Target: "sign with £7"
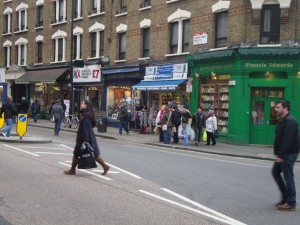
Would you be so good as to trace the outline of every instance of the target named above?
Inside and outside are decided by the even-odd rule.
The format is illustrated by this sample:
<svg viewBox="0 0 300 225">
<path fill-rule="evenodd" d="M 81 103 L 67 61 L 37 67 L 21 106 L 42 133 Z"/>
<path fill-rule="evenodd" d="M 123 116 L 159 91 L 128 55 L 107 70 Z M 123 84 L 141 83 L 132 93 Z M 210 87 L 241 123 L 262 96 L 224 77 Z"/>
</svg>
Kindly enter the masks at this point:
<svg viewBox="0 0 300 225">
<path fill-rule="evenodd" d="M 99 65 L 85 65 L 85 67 L 83 68 L 74 67 L 73 72 L 73 82 L 76 83 L 82 83 L 101 82 L 101 66 Z"/>
</svg>

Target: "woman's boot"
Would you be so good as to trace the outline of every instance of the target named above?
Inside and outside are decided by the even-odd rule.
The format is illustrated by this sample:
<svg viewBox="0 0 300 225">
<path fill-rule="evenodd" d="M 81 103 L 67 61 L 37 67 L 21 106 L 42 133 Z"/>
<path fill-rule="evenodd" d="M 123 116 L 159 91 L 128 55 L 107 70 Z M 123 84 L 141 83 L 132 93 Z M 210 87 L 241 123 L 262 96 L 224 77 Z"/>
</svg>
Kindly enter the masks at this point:
<svg viewBox="0 0 300 225">
<path fill-rule="evenodd" d="M 103 171 L 102 175 L 106 175 L 108 171 L 110 168 L 104 161 L 101 157 L 102 156 L 97 156 L 95 159 L 103 168 L 104 173 Z"/>
<path fill-rule="evenodd" d="M 75 175 L 76 173 L 76 167 L 78 163 L 78 159 L 74 157 L 73 157 L 71 169 L 69 170 L 64 171 L 65 174 L 68 175 Z"/>
</svg>

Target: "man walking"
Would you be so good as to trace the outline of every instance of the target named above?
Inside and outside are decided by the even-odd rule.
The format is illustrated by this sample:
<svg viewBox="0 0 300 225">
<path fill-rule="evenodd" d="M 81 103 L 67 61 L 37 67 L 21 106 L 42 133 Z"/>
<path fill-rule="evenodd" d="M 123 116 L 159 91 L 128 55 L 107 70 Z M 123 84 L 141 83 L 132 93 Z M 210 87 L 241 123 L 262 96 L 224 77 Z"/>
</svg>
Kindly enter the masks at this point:
<svg viewBox="0 0 300 225">
<path fill-rule="evenodd" d="M 300 142 L 299 139 L 299 131 L 298 124 L 294 117 L 290 113 L 290 101 L 281 101 L 276 105 L 275 110 L 280 119 L 280 120 L 276 127 L 275 134 L 274 149 L 275 161 L 272 170 L 272 174 L 274 179 L 278 186 L 281 193 L 281 200 L 276 204 L 277 210 L 292 211 L 296 211 L 296 189 L 295 185 L 293 169 L 299 153 Z M 281 172 L 284 176 L 282 178 Z"/>
<path fill-rule="evenodd" d="M 60 99 L 57 99 L 56 102 L 56 104 L 52 106 L 51 113 L 51 118 L 55 117 L 54 118 L 55 122 L 54 132 L 55 136 L 58 136 L 59 134 L 62 121 L 63 117 L 63 107 L 62 107 Z"/>
<path fill-rule="evenodd" d="M 38 98 L 34 97 L 34 100 L 31 106 L 31 112 L 35 123 L 36 121 L 37 123 L 37 115 L 40 111 L 40 104 L 37 99 Z"/>
<path fill-rule="evenodd" d="M 194 128 L 195 134 L 195 143 L 196 147 L 200 142 L 201 138 L 202 129 L 205 128 L 206 120 L 205 121 L 205 116 L 202 112 L 202 110 L 200 106 L 197 107 L 197 112 L 193 115 L 192 120 L 192 127 Z"/>
<path fill-rule="evenodd" d="M 2 113 L 4 113 L 4 118 L 6 125 L 1 131 L 2 132 L 2 136 L 6 137 L 10 137 L 11 135 L 10 133 L 13 126 L 13 117 L 17 115 L 17 112 L 14 104 L 12 101 L 12 96 L 8 96 L 7 98 L 7 102 L 3 105 L 0 113 L 2 117 Z"/>
<path fill-rule="evenodd" d="M 119 135 L 122 135 L 122 131 L 123 127 L 126 132 L 126 134 L 129 134 L 128 126 L 127 122 L 128 124 L 128 111 L 124 103 L 125 102 L 121 102 L 119 107 L 118 118 L 116 119 L 120 120 L 119 127 Z"/>
</svg>

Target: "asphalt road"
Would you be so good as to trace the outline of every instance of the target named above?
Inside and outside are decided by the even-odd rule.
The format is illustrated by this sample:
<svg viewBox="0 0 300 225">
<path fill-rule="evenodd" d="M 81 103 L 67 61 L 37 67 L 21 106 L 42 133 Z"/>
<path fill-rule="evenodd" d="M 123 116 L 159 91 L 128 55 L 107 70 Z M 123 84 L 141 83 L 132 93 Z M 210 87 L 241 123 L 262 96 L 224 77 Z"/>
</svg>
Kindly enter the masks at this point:
<svg viewBox="0 0 300 225">
<path fill-rule="evenodd" d="M 49 144 L 25 145 L 4 143 L 0 143 L 0 225 L 2 220 L 9 224 L 80 224 L 244 224 L 292 224 L 298 225 L 300 220 L 300 212 L 282 212 L 275 209 L 273 204 L 279 200 L 279 194 L 270 174 L 271 162 L 245 159 L 241 159 L 154 147 L 98 138 L 102 155 L 112 168 L 110 173 L 105 177 L 99 176 L 101 167 L 94 171 L 78 171 L 77 176 L 66 176 L 61 173 L 70 165 L 75 137 L 73 133 L 62 132 L 60 137 L 53 137 L 53 143 Z M 52 130 L 31 127 L 29 134 L 48 137 L 52 135 Z M 300 187 L 300 168 L 298 164 L 295 169 L 297 187 Z"/>
</svg>

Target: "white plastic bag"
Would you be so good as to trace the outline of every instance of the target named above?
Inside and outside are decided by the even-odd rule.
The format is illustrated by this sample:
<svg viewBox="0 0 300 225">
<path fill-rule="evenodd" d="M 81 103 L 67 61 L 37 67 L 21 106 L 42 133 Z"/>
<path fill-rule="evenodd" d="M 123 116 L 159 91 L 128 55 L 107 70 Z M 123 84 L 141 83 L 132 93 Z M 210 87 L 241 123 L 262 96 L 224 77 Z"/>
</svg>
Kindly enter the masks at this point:
<svg viewBox="0 0 300 225">
<path fill-rule="evenodd" d="M 189 135 L 190 139 L 190 140 L 194 140 L 195 138 L 195 132 L 192 128 Z"/>
</svg>

